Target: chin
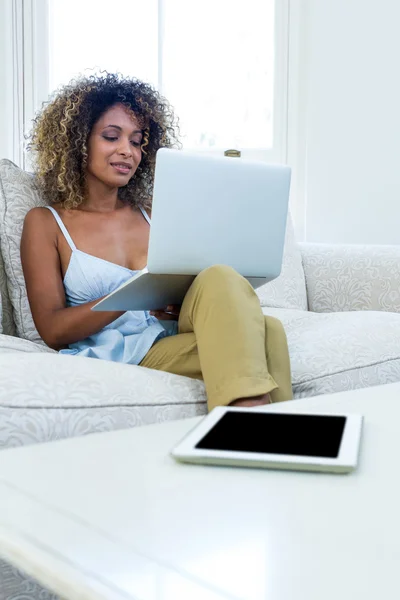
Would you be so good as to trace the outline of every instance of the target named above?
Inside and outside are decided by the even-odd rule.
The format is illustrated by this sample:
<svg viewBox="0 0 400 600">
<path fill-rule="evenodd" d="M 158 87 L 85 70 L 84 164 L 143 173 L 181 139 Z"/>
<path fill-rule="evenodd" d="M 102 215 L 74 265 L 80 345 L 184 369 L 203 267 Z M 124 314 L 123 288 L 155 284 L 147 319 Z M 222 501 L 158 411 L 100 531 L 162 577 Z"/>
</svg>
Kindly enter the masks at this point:
<svg viewBox="0 0 400 600">
<path fill-rule="evenodd" d="M 103 182 L 107 185 L 112 188 L 118 187 L 118 188 L 126 186 L 129 182 L 131 178 L 132 177 L 115 177 Z"/>
</svg>

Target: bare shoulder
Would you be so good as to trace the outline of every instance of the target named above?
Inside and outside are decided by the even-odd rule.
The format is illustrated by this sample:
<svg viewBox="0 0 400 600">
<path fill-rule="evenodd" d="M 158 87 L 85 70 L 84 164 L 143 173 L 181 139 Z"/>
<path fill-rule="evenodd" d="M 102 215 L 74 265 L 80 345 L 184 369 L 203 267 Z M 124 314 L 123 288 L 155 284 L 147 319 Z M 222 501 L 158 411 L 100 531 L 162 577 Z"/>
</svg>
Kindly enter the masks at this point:
<svg viewBox="0 0 400 600">
<path fill-rule="evenodd" d="M 46 232 L 53 233 L 57 230 L 57 224 L 52 214 L 49 210 L 44 207 L 35 207 L 28 211 L 25 217 L 24 222 L 24 229 L 29 231 L 33 229 L 42 233 Z"/>
<path fill-rule="evenodd" d="M 49 210 L 45 207 L 36 207 L 29 210 L 25 217 L 25 223 L 33 223 L 37 224 L 43 222 L 50 222 L 50 219 L 54 221 L 54 218 Z"/>
<path fill-rule="evenodd" d="M 57 246 L 58 227 L 53 215 L 49 210 L 43 207 L 37 207 L 32 209 L 26 214 L 24 222 L 21 240 L 21 246 L 26 246 L 30 247 L 39 243 L 43 248 L 43 244 L 54 246 Z"/>
</svg>

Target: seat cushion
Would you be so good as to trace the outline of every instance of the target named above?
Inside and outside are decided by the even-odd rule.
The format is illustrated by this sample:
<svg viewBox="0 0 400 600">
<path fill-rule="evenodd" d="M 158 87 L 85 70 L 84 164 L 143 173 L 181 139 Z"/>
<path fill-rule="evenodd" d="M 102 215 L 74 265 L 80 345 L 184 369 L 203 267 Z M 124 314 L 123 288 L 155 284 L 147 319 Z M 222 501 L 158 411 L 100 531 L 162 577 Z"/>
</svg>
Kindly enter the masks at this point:
<svg viewBox="0 0 400 600">
<path fill-rule="evenodd" d="M 20 241 L 24 219 L 26 214 L 31 208 L 44 205 L 35 186 L 33 176 L 22 170 L 9 160 L 3 159 L 0 163 L 0 242 L 7 282 L 8 293 L 12 306 L 16 332 L 19 337 L 38 343 L 43 343 L 34 325 L 27 297 L 20 257 Z"/>
<path fill-rule="evenodd" d="M 262 306 L 269 307 L 291 309 L 307 310 L 307 296 L 305 279 L 300 248 L 295 239 L 293 227 L 290 214 L 289 213 L 286 231 L 284 251 L 283 255 L 282 270 L 280 276 L 271 282 L 259 288 L 257 292 Z M 268 228 L 266 228 L 266 235 L 268 235 Z"/>
<path fill-rule="evenodd" d="M 264 313 L 280 318 L 287 334 L 291 361 L 294 394 L 297 398 L 337 392 L 400 381 L 400 314 L 383 312 L 368 311 L 319 314 L 294 310 L 264 309 Z"/>
<path fill-rule="evenodd" d="M 0 448 L 47 441 L 97 432 L 125 428 L 206 414 L 207 409 L 204 385 L 201 381 L 135 366 L 81 357 L 63 356 L 53 352 L 25 353 L 15 351 L 1 354 L 0 365 Z"/>
<path fill-rule="evenodd" d="M 59 354 L 54 350 L 45 345 L 34 342 L 29 341 L 18 337 L 0 334 L 0 354 L 12 352 L 35 353 L 46 353 Z M 2 357 L 0 360 L 4 360 Z"/>
</svg>

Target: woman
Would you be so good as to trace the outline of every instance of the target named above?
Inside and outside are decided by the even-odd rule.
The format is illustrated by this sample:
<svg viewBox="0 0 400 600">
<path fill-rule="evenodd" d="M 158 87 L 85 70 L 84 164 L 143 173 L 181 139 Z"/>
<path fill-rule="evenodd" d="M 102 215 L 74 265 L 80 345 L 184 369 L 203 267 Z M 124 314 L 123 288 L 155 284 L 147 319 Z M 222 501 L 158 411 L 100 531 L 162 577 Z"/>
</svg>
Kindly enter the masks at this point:
<svg viewBox="0 0 400 600">
<path fill-rule="evenodd" d="M 253 406 L 292 398 L 287 340 L 278 320 L 263 316 L 257 296 L 246 280 L 228 267 L 218 266 L 207 269 L 198 275 L 188 292 L 181 308 L 169 307 L 153 312 L 92 312 L 94 304 L 146 266 L 149 235 L 151 198 L 156 152 L 159 148 L 177 146 L 176 127 L 173 113 L 167 102 L 149 85 L 137 80 L 107 74 L 80 79 L 60 89 L 35 120 L 30 147 L 34 157 L 38 186 L 48 206 L 31 210 L 26 216 L 21 243 L 21 257 L 32 315 L 39 334 L 49 346 L 63 353 L 135 364 L 204 380 L 210 409 L 217 405 Z"/>
</svg>

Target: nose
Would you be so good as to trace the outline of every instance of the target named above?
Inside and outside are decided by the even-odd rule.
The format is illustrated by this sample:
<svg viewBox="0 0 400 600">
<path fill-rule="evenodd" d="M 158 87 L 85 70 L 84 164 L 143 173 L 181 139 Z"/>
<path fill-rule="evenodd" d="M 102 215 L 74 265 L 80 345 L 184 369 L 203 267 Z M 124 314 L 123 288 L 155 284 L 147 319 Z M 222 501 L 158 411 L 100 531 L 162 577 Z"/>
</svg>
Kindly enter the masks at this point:
<svg viewBox="0 0 400 600">
<path fill-rule="evenodd" d="M 130 142 L 128 138 L 120 138 L 120 143 L 118 148 L 118 152 L 120 155 L 128 157 L 132 156 L 132 148 Z"/>
</svg>

